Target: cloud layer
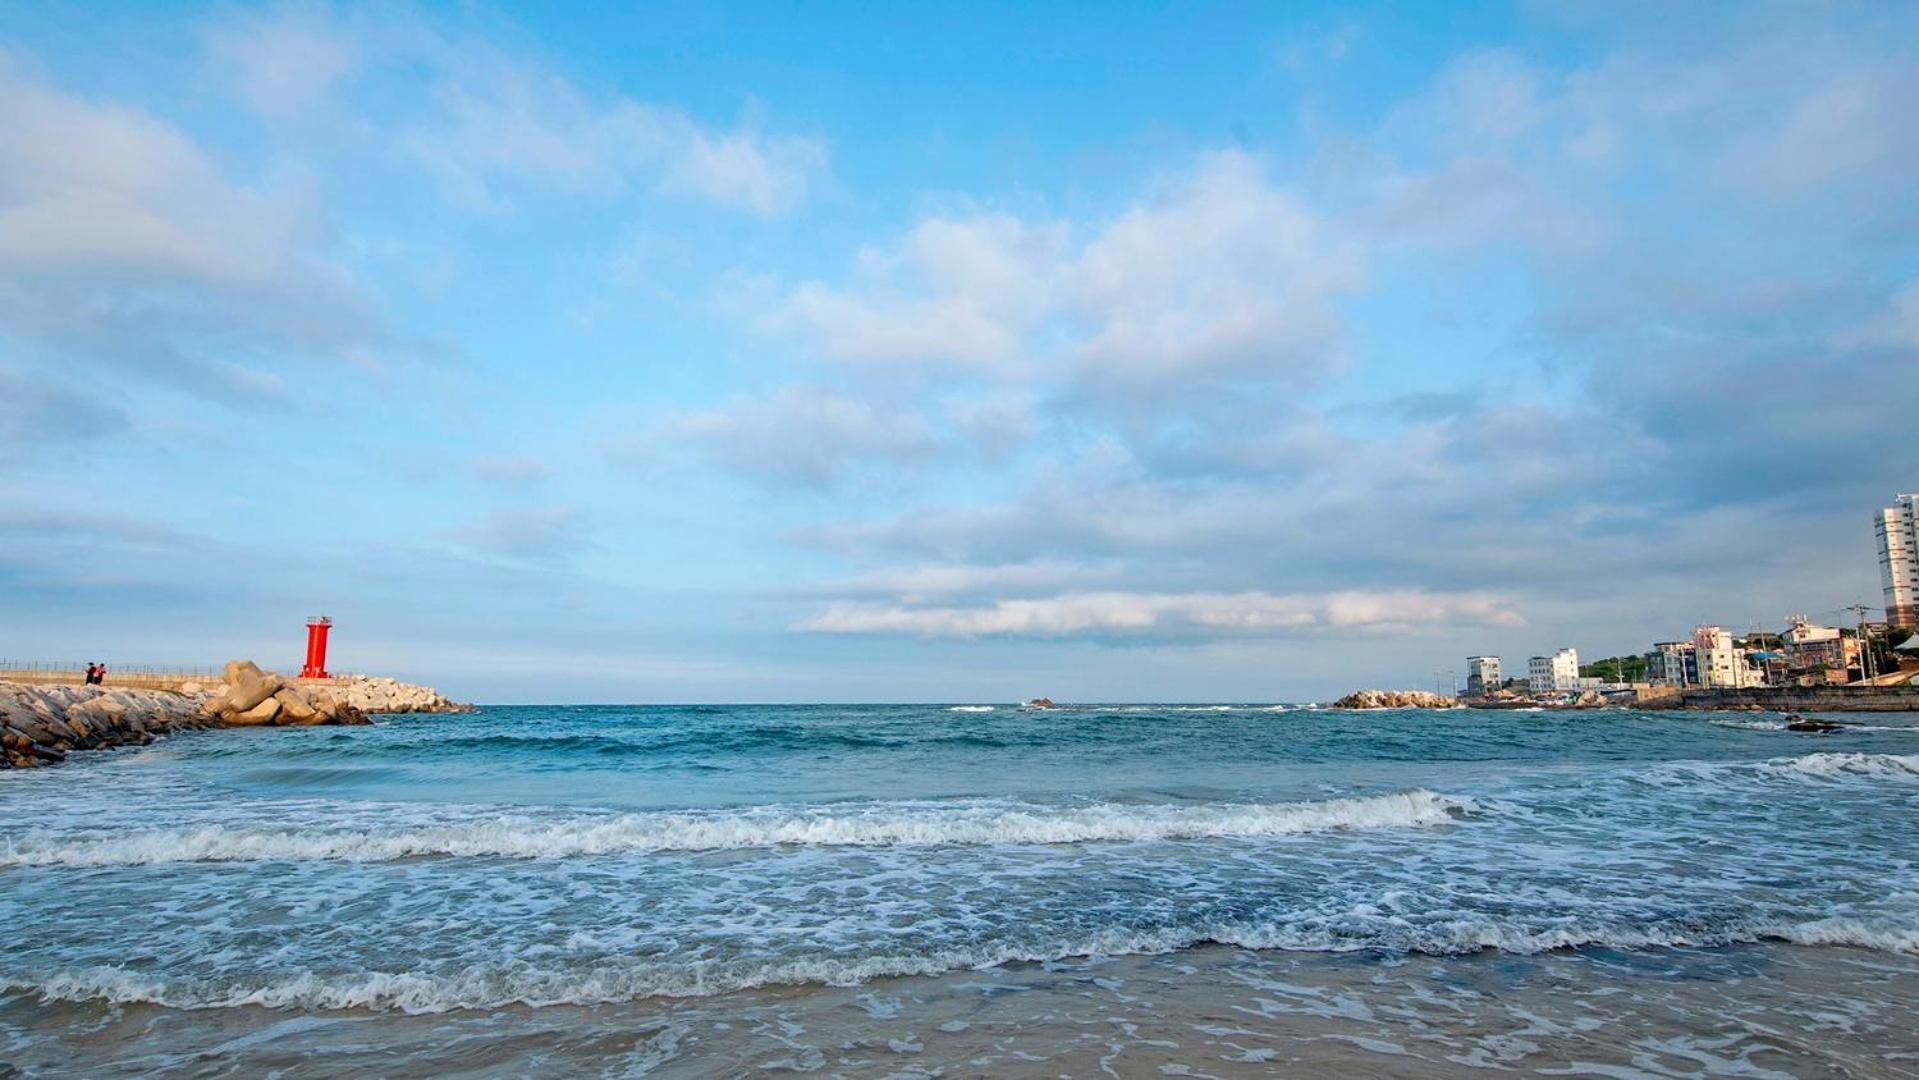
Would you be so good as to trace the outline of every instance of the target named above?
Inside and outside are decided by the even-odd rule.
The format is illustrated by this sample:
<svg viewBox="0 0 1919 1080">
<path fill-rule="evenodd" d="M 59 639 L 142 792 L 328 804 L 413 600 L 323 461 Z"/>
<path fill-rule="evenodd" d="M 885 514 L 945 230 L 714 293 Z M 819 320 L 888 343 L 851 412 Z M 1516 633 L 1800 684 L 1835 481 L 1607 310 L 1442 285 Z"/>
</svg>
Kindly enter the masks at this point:
<svg viewBox="0 0 1919 1080">
<path fill-rule="evenodd" d="M 865 602 L 838 603 L 798 624 L 802 630 L 836 633 L 910 633 L 923 636 L 970 638 L 985 635 L 1060 636 L 1093 632 L 1294 633 L 1315 630 L 1401 631 L 1437 627 L 1521 627 L 1525 623 L 1505 598 L 1483 594 L 1438 594 L 1421 591 L 1370 592 L 1347 591 L 1322 595 L 1274 595 L 1256 592 L 1163 594 L 1118 592 L 1082 593 L 1036 599 L 1000 600 L 985 606 L 947 606 Z"/>
</svg>

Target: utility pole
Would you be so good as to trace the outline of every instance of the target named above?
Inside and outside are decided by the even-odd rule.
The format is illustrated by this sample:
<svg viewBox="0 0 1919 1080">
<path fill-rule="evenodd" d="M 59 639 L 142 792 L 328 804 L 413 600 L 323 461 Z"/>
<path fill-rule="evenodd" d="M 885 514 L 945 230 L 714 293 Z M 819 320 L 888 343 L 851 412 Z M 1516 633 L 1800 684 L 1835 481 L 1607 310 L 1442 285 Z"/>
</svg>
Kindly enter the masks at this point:
<svg viewBox="0 0 1919 1080">
<path fill-rule="evenodd" d="M 1871 608 L 1862 604 L 1855 604 L 1844 609 L 1856 613 L 1858 620 L 1858 640 L 1862 677 L 1862 681 L 1874 678 L 1873 662 L 1870 638 L 1867 629 L 1866 614 Z"/>
</svg>

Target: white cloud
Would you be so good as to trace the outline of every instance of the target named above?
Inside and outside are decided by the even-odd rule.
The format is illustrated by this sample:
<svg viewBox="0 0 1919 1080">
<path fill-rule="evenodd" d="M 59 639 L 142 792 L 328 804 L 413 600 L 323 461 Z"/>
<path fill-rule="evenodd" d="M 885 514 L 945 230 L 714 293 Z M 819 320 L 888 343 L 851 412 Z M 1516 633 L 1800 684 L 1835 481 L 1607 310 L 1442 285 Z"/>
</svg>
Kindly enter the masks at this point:
<svg viewBox="0 0 1919 1080">
<path fill-rule="evenodd" d="M 739 397 L 716 409 L 682 415 L 667 422 L 660 435 L 670 443 L 686 445 L 745 478 L 774 486 L 827 487 L 838 481 L 848 470 L 874 458 L 895 464 L 928 458 L 942 451 L 942 440 L 923 416 L 913 411 L 887 409 L 870 401 L 810 389 L 788 388 L 764 398 Z"/>
<path fill-rule="evenodd" d="M 865 248 L 857 259 L 862 280 L 852 289 L 836 289 L 814 281 L 795 288 L 787 301 L 789 317 L 816 335 L 825 354 L 854 364 L 948 363 L 1014 372 L 1024 359 L 1020 352 L 1026 338 L 1057 302 L 1065 243 L 1064 229 L 1054 224 L 1030 225 L 1008 215 L 996 214 L 964 220 L 938 218 L 919 223 L 893 251 Z"/>
<path fill-rule="evenodd" d="M 1508 598 L 1488 593 L 1435 593 L 1417 589 L 1379 592 L 1345 591 L 1322 594 L 1087 592 L 1037 599 L 1006 599 L 980 606 L 928 606 L 881 602 L 840 602 L 799 623 L 796 629 L 833 633 L 872 633 L 967 638 L 990 635 L 1061 636 L 1085 633 L 1162 631 L 1207 634 L 1296 632 L 1311 630 L 1398 630 L 1462 626 L 1517 627 L 1525 623 Z"/>
<path fill-rule="evenodd" d="M 52 86 L 14 55 L 0 54 L 0 217 L 0 329 L 66 358 L 139 369 L 191 389 L 234 397 L 272 396 L 278 377 L 230 358 L 261 349 L 365 364 L 397 347 L 351 274 L 327 257 L 328 236 L 306 195 L 234 183 L 185 133 L 143 110 L 81 98 Z"/>
<path fill-rule="evenodd" d="M 330 8 L 306 3 L 283 3 L 269 12 L 239 11 L 210 24 L 206 33 L 211 57 L 253 111 L 284 121 L 301 121 L 329 107 L 335 87 L 358 68 L 361 51 L 359 41 L 333 18 Z"/>
<path fill-rule="evenodd" d="M 1057 590 L 1064 583 L 1116 576 L 1120 568 L 1116 562 L 1099 565 L 1058 560 L 1035 560 L 1021 563 L 987 565 L 969 564 L 924 564 L 879 570 L 833 585 L 833 592 L 894 594 L 904 604 L 920 604 L 932 597 L 984 592 L 993 593 Z"/>
<path fill-rule="evenodd" d="M 1076 308 L 1094 331 L 1078 346 L 1078 362 L 1092 374 L 1149 377 L 1248 369 L 1318 374 L 1337 335 L 1338 320 L 1333 301 L 1363 283 L 1358 250 L 1339 241 L 1299 199 L 1267 182 L 1261 163 L 1241 152 L 1227 151 L 1208 155 L 1164 198 L 1132 209 L 1106 226 L 1080 255 L 1073 272 Z"/>
<path fill-rule="evenodd" d="M 782 214 L 800 203 L 826 163 L 825 147 L 816 141 L 794 136 L 770 136 L 746 124 L 731 130 L 709 130 L 678 109 L 624 98 L 596 102 L 559 76 L 491 51 L 463 52 L 448 46 L 430 92 L 431 108 L 414 122 L 405 143 L 457 196 L 474 205 L 498 209 L 510 202 L 510 185 L 529 184 L 569 193 L 613 194 L 635 184 L 765 216 Z"/>
<path fill-rule="evenodd" d="M 934 218 L 918 223 L 894 248 L 862 250 L 848 284 L 802 283 L 787 297 L 786 312 L 831 358 L 863 365 L 952 366 L 1030 379 L 1077 369 L 1081 377 L 1158 379 L 1229 371 L 1318 372 L 1337 337 L 1336 299 L 1362 283 L 1359 250 L 1339 242 L 1301 202 L 1267 180 L 1261 161 L 1235 150 L 1205 155 L 1161 194 L 1089 229 L 991 214 L 966 219 Z"/>
<path fill-rule="evenodd" d="M 650 190 L 771 218 L 799 206 L 829 167 L 826 146 L 816 138 L 763 131 L 751 111 L 732 127 L 709 125 L 672 105 L 586 90 L 531 55 L 446 31 L 425 17 L 374 7 L 329 7 L 289 3 L 267 14 L 239 13 L 210 24 L 211 58 L 252 109 L 273 122 L 302 128 L 326 119 L 413 159 L 437 177 L 451 196 L 474 208 L 497 211 L 511 207 L 520 188 L 611 197 L 629 190 Z M 393 92 L 396 81 L 422 80 L 424 92 Z"/>
</svg>

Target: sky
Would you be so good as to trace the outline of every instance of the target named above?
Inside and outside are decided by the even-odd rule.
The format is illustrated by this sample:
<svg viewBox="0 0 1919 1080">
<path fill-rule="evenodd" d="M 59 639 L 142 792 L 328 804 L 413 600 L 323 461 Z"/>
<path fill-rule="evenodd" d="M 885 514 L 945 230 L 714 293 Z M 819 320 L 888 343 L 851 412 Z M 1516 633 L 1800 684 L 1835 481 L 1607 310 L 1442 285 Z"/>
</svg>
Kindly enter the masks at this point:
<svg viewBox="0 0 1919 1080">
<path fill-rule="evenodd" d="M 1465 656 L 1637 652 L 1711 622 L 1742 630 L 1880 601 L 1871 512 L 1919 483 L 1919 5 L 1842 3 L 1186 4 L 308 4 L 35 3 L 0 7 L 0 658 L 297 667 L 309 614 L 334 618 L 332 668 L 401 675 L 477 701 L 1320 701 L 1350 689 L 1462 683 Z"/>
</svg>

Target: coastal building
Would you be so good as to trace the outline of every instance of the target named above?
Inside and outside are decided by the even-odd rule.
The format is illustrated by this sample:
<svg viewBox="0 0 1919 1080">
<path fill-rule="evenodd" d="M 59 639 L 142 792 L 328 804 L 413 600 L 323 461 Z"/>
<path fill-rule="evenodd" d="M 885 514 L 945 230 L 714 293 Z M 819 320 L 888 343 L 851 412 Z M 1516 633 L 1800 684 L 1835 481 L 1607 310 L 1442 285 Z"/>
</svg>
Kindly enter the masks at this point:
<svg viewBox="0 0 1919 1080">
<path fill-rule="evenodd" d="M 1894 505 L 1878 512 L 1875 522 L 1886 621 L 1893 626 L 1919 628 L 1919 528 L 1916 524 L 1916 506 L 1919 495 L 1898 494 Z"/>
<path fill-rule="evenodd" d="M 1702 625 L 1695 628 L 1692 636 L 1700 685 L 1707 688 L 1723 689 L 1744 688 L 1763 685 L 1763 675 L 1749 665 L 1734 636 L 1723 627 Z"/>
<path fill-rule="evenodd" d="M 1848 680 L 1847 672 L 1858 660 L 1857 642 L 1838 628 L 1814 624 L 1801 614 L 1787 617 L 1787 628 L 1781 635 L 1787 676 L 1795 683 L 1825 683 L 1842 684 Z"/>
<path fill-rule="evenodd" d="M 1580 689 L 1579 667 L 1576 649 L 1568 647 L 1556 650 L 1551 656 L 1536 656 L 1528 659 L 1528 687 L 1533 694 L 1572 691 Z"/>
<path fill-rule="evenodd" d="M 1697 650 L 1691 641 L 1657 642 L 1652 651 L 1645 654 L 1647 681 L 1655 686 L 1681 688 L 1698 684 Z"/>
<path fill-rule="evenodd" d="M 1494 656 L 1474 656 L 1467 659 L 1468 669 L 1467 693 L 1479 695 L 1488 694 L 1499 688 L 1502 682 L 1500 657 Z"/>
</svg>

